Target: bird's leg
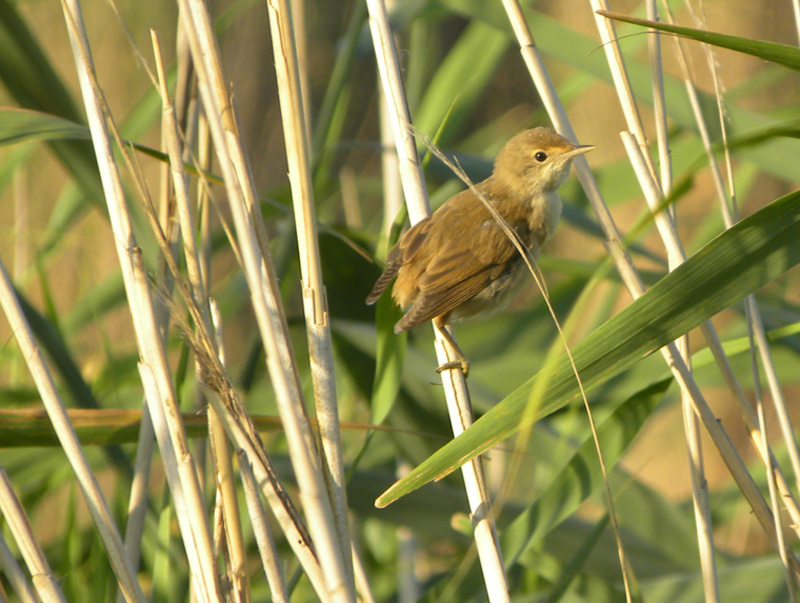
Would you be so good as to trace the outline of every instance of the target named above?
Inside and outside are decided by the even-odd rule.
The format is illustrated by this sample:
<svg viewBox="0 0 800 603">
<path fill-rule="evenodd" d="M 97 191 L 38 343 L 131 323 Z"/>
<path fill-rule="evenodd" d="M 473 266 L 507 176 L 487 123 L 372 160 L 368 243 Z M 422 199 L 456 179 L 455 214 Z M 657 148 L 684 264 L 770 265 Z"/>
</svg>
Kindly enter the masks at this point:
<svg viewBox="0 0 800 603">
<path fill-rule="evenodd" d="M 465 379 L 468 375 L 470 364 L 466 356 L 461 350 L 447 328 L 447 322 L 440 317 L 435 317 L 432 322 L 437 331 L 446 341 L 458 360 L 445 363 L 441 365 L 435 370 L 440 373 L 446 370 L 459 369 L 463 372 Z"/>
</svg>

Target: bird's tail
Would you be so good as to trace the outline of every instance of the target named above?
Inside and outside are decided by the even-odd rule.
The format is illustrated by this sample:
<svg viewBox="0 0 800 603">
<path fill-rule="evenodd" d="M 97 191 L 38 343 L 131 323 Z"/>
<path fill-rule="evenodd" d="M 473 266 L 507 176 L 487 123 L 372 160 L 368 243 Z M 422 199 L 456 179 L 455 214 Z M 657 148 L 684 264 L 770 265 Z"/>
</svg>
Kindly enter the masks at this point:
<svg viewBox="0 0 800 603">
<path fill-rule="evenodd" d="M 397 261 L 390 263 L 375 284 L 372 290 L 366 299 L 366 304 L 370 305 L 374 304 L 395 276 L 399 270 L 401 263 Z"/>
</svg>

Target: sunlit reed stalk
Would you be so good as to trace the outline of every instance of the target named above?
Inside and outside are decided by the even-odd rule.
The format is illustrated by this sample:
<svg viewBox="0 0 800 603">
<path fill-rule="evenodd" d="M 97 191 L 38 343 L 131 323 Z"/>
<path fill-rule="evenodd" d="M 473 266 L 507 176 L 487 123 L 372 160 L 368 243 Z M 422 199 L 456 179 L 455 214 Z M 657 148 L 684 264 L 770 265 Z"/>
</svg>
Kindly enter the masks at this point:
<svg viewBox="0 0 800 603">
<path fill-rule="evenodd" d="M 651 69 L 653 74 L 653 103 L 659 164 L 659 180 L 655 181 L 655 176 L 643 162 L 649 157 L 649 149 L 641 146 L 633 148 L 631 134 L 622 132 L 623 140 L 630 159 L 649 207 L 654 216 L 667 251 L 669 271 L 673 270 L 685 260 L 679 241 L 675 245 L 663 231 L 670 230 L 675 233 L 677 211 L 674 205 L 668 207 L 667 212 L 661 212 L 661 200 L 668 195 L 672 189 L 671 159 L 667 131 L 666 101 L 664 96 L 663 75 L 660 38 L 655 30 L 650 29 L 648 39 Z M 719 592 L 713 538 L 713 527 L 709 504 L 709 495 L 705 472 L 698 418 L 692 409 L 689 392 L 681 387 L 681 403 L 690 474 L 690 480 L 702 577 L 706 602 L 719 601 Z M 691 357 L 689 349 L 689 338 L 688 334 L 677 340 L 678 351 L 691 372 Z M 648 0 L 646 7 L 648 18 L 657 21 L 658 15 L 655 0 Z"/>
<path fill-rule="evenodd" d="M 281 114 L 298 243 L 303 294 L 302 295 L 309 349 L 309 354 L 321 447 L 321 465 L 329 494 L 338 536 L 340 553 L 335 563 L 341 563 L 346 579 L 347 598 L 355 598 L 350 536 L 339 423 L 339 415 L 329 317 L 319 249 L 316 214 L 311 174 L 307 111 L 304 107 L 301 72 L 298 56 L 306 51 L 298 49 L 294 32 L 298 29 L 304 31 L 304 26 L 296 23 L 292 27 L 292 17 L 288 0 L 269 0 L 267 4 L 275 62 Z"/>
<path fill-rule="evenodd" d="M 261 560 L 272 598 L 275 603 L 286 603 L 289 599 L 281 565 L 270 531 L 267 515 L 260 498 L 259 489 L 249 460 L 241 449 L 237 454 L 238 462 L 248 513 Z"/>
<path fill-rule="evenodd" d="M 288 6 L 291 17 L 291 27 L 294 46 L 297 52 L 297 69 L 300 92 L 302 97 L 303 119 L 305 131 L 310 134 L 312 121 L 311 116 L 311 110 L 308 51 L 307 40 L 306 9 L 306 0 L 291 0 Z"/>
<path fill-rule="evenodd" d="M 133 477 L 127 510 L 124 541 L 126 552 L 133 568 L 138 571 L 140 563 L 141 547 L 144 530 L 145 519 L 149 506 L 148 489 L 153 449 L 155 445 L 155 435 L 149 410 L 145 399 L 142 404 L 143 408 L 137 441 Z M 117 603 L 123 603 L 124 595 L 120 589 L 117 596 Z"/>
<path fill-rule="evenodd" d="M 800 42 L 800 0 L 792 0 L 792 4 L 794 20 L 799 42 Z"/>
<path fill-rule="evenodd" d="M 15 540 L 31 576 L 36 595 L 31 590 L 24 577 L 19 570 L 12 555 L 11 560 L 17 568 L 10 567 L 4 562 L 4 571 L 11 568 L 11 572 L 6 574 L 16 590 L 21 601 L 33 601 L 38 600 L 48 603 L 67 603 L 59 584 L 59 580 L 53 573 L 37 541 L 5 471 L 0 468 L 0 507 L 4 520 Z M 3 559 L 6 560 L 8 548 L 3 541 Z"/>
<path fill-rule="evenodd" d="M 213 601 L 220 595 L 219 582 L 214 566 L 210 536 L 201 493 L 178 410 L 171 376 L 153 307 L 150 287 L 128 214 L 120 176 L 115 160 L 106 122 L 114 124 L 105 112 L 105 107 L 95 75 L 78 0 L 63 5 L 69 34 L 106 199 L 118 258 L 129 303 L 141 359 L 140 375 L 149 382 L 145 384 L 149 409 L 157 426 L 155 414 L 162 415 L 164 430 L 155 429 L 161 452 L 169 448 L 176 464 L 167 474 L 176 479 L 169 484 L 175 500 L 182 499 L 182 513 L 177 513 L 188 558 L 192 571 L 193 584 L 202 600 Z M 147 190 L 140 188 L 139 193 L 145 195 Z"/>
<path fill-rule="evenodd" d="M 314 555 L 303 525 L 288 496 L 275 477 L 252 422 L 229 383 L 217 355 L 219 347 L 211 337 L 207 311 L 207 301 L 203 291 L 207 289 L 206 277 L 192 285 L 183 281 L 176 263 L 169 253 L 168 243 L 150 211 L 148 215 L 171 272 L 176 276 L 175 283 L 189 310 L 195 326 L 195 334 L 186 329 L 185 335 L 191 341 L 200 365 L 200 381 L 210 395 L 214 413 L 222 422 L 225 429 L 238 446 L 244 448 L 254 464 L 264 493 L 296 556 L 321 598 L 326 595 L 319 564 Z M 193 223 L 186 195 L 178 193 L 181 218 L 188 226 Z M 171 159 L 176 165 L 181 165 L 179 145 L 173 143 Z M 187 226 L 183 236 L 188 239 L 194 237 L 194 228 Z M 167 130 L 175 130 L 174 120 L 165 120 Z M 233 546 L 242 547 L 237 536 L 233 541 Z M 191 241 L 184 249 L 197 248 Z M 177 186 L 181 187 L 182 175 L 176 179 Z M 208 276 L 208 269 L 201 266 L 201 272 Z M 241 562 L 234 561 L 234 566 L 241 567 Z M 193 261 L 191 257 L 187 257 L 187 264 Z M 197 278 L 197 269 L 192 272 Z M 217 325 L 222 323 L 217 316 Z"/>
<path fill-rule="evenodd" d="M 191 344 L 200 367 L 200 385 L 206 392 L 227 434 L 244 452 L 252 463 L 263 493 L 270 505 L 277 521 L 284 531 L 286 538 L 314 588 L 322 599 L 327 595 L 320 567 L 305 528 L 287 493 L 279 482 L 263 447 L 254 424 L 228 379 L 218 354 L 221 347 L 220 343 L 213 341 L 202 314 L 185 282 L 179 278 L 175 281 L 195 325 L 194 333 L 184 324 L 184 335 Z M 215 330 L 219 333 L 221 320 L 212 300 L 210 306 Z M 163 238 L 163 233 L 156 227 L 157 240 L 163 251 L 167 251 L 167 241 Z M 178 265 L 165 254 L 171 272 L 179 274 Z"/>
<path fill-rule="evenodd" d="M 141 549 L 145 518 L 148 508 L 147 485 L 149 480 L 153 450 L 155 443 L 155 436 L 146 400 L 142 403 L 144 410 L 137 443 L 133 477 L 128 506 L 128 512 L 125 530 L 125 546 L 134 569 L 139 569 Z M 159 213 L 159 221 L 162 227 L 172 233 L 169 237 L 171 243 L 169 251 L 174 257 L 177 252 L 177 239 L 180 231 L 171 228 L 174 210 L 174 205 L 170 200 L 170 164 L 162 164 L 160 168 Z M 165 345 L 170 322 L 170 313 L 164 304 L 160 304 L 155 308 L 157 323 Z M 159 263 L 159 273 L 157 277 L 162 284 L 165 290 L 171 291 L 173 277 L 162 257 Z M 166 145 L 167 127 L 162 123 L 162 145 Z M 160 61 L 160 50 L 156 49 L 157 68 L 164 71 Z M 116 601 L 120 603 L 124 600 L 123 593 L 118 591 Z M 167 110 L 162 112 L 162 122 L 166 122 Z M 134 44 L 136 55 L 141 58 L 141 54 Z"/>
<path fill-rule="evenodd" d="M 322 473 L 317 447 L 307 420 L 276 277 L 269 253 L 268 242 L 261 216 L 251 172 L 239 133 L 234 108 L 231 104 L 226 82 L 222 73 L 219 53 L 206 6 L 197 0 L 181 0 L 181 18 L 186 27 L 197 72 L 199 88 L 224 177 L 241 252 L 242 265 L 248 284 L 260 334 L 266 351 L 267 366 L 271 377 L 286 435 L 293 467 L 300 487 L 300 495 L 325 581 L 327 594 L 323 598 L 334 600 L 348 600 L 348 581 L 333 513 Z"/>
<path fill-rule="evenodd" d="M 178 129 L 176 113 L 166 85 L 166 79 L 157 34 L 151 32 L 157 70 L 159 90 L 163 102 L 162 119 L 162 136 L 167 145 L 172 186 L 175 193 L 175 213 L 178 217 L 188 278 L 193 298 L 199 309 L 205 325 L 209 329 L 210 323 L 206 290 L 203 281 L 195 235 L 195 222 L 189 199 L 187 176 L 183 168 L 183 147 Z M 232 576 L 232 586 L 245 600 L 249 601 L 249 582 L 246 571 L 246 557 L 233 478 L 233 467 L 223 427 L 214 407 L 209 407 L 208 412 L 209 434 L 215 475 L 214 483 L 218 492 L 224 521 L 224 531 L 231 565 L 229 569 Z"/>
<path fill-rule="evenodd" d="M 703 116 L 698 95 L 691 78 L 680 38 L 674 37 L 678 57 L 684 73 L 684 81 L 690 103 L 707 156 L 712 177 L 721 205 L 721 210 L 726 228 L 730 228 L 734 222 L 732 210 L 728 205 L 721 173 L 713 153 L 708 129 Z M 758 433 L 757 419 L 745 397 L 742 389 L 725 355 L 713 326 L 706 322 L 701 328 L 720 368 L 727 384 L 739 406 L 754 443 L 762 458 L 766 459 L 766 453 L 762 446 L 763 440 Z M 788 509 L 794 520 L 794 525 L 798 526 L 799 515 L 798 506 L 793 495 L 773 458 L 770 464 L 776 467 L 776 479 Z M 722 127 L 725 132 L 724 121 Z"/>
<path fill-rule="evenodd" d="M 372 588 L 369 581 L 369 576 L 363 562 L 362 556 L 356 548 L 355 543 L 351 541 L 351 551 L 353 560 L 355 585 L 359 603 L 375 603 L 375 599 L 372 592 Z"/>
<path fill-rule="evenodd" d="M 770 391 L 795 478 L 796 489 L 800 492 L 800 452 L 785 399 L 766 337 L 757 302 L 755 296 L 750 294 L 744 302 L 750 315 L 748 322 L 749 328 L 753 330 Z M 729 192 L 726 197 L 718 187 L 718 197 L 726 229 L 732 227 L 739 219 L 731 156 L 729 151 L 724 109 L 722 105 L 722 92 L 713 52 L 709 44 L 702 44 L 712 76 L 720 121 Z M 710 153 L 708 161 L 716 166 L 716 161 Z M 707 155 L 710 149 L 706 148 Z"/>
<path fill-rule="evenodd" d="M 712 533 L 713 526 L 708 502 L 708 491 L 704 475 L 701 446 L 696 416 L 692 410 L 688 392 L 681 388 L 682 406 L 696 524 L 699 549 L 706 601 L 719 601 L 718 585 Z M 633 137 L 629 132 L 622 132 L 622 139 L 630 161 L 639 181 L 648 206 L 653 213 L 656 226 L 667 251 L 669 269 L 673 270 L 685 261 L 686 257 L 677 234 L 676 226 L 670 214 L 661 210 L 663 196 L 659 184 L 652 179 L 652 174 L 649 170 Z M 690 358 L 686 337 L 677 342 L 681 355 L 689 367 Z"/>
<path fill-rule="evenodd" d="M 650 171 L 655 179 L 656 173 L 649 151 L 647 139 L 636 101 L 633 94 L 614 27 L 613 22 L 595 13 L 594 15 L 596 24 L 602 43 L 602 48 L 605 54 L 612 78 L 628 128 L 633 134 Z M 593 11 L 608 9 L 605 0 L 589 0 Z"/>
<path fill-rule="evenodd" d="M 32 586 L 25 575 L 11 550 L 2 535 L 0 533 L 0 569 L 5 575 L 13 592 L 15 593 L 21 603 L 36 603 L 37 599 Z"/>
<path fill-rule="evenodd" d="M 715 580 L 712 582 L 709 573 L 711 565 L 710 557 L 711 551 L 709 536 L 711 528 L 707 525 L 709 521 L 708 516 L 708 512 L 703 510 L 702 506 L 697 510 L 700 516 L 704 515 L 707 517 L 702 522 L 701 528 L 698 532 L 700 536 L 705 541 L 700 541 L 701 551 L 704 555 L 703 566 L 709 570 L 704 573 L 706 589 L 709 596 L 713 596 L 716 591 Z M 777 530 L 781 528 L 775 526 L 774 522 L 774 518 L 771 514 L 767 513 L 765 508 L 766 504 L 760 495 L 756 498 L 756 493 L 751 484 L 747 484 L 747 488 L 741 488 L 747 497 L 751 496 L 755 497 L 751 500 L 751 505 L 755 504 L 759 507 L 757 513 L 764 524 L 767 532 L 772 534 L 774 544 L 777 536 Z M 629 108 L 628 98 L 630 90 L 625 73 L 624 67 L 613 70 L 615 74 L 620 74 L 621 82 L 615 79 L 615 83 L 621 100 L 623 111 L 627 112 Z M 718 343 L 718 338 L 709 321 L 704 325 L 703 332 L 712 347 L 716 343 Z M 601 31 L 601 38 L 605 32 L 607 36 L 614 31 L 601 26 L 598 21 L 598 27 Z M 744 481 L 751 482 L 752 478 L 747 474 L 745 474 L 739 468 L 739 474 Z M 742 466 L 743 464 L 737 455 L 730 458 L 730 461 Z M 700 492 L 699 483 L 695 481 L 693 490 Z M 722 360 L 718 360 L 721 366 L 727 365 L 727 357 Z M 601 5 L 599 10 L 605 10 L 604 3 L 598 0 L 598 5 Z M 637 121 L 630 115 L 628 118 L 629 123 L 634 123 Z M 681 382 L 682 391 L 686 398 L 687 391 Z M 730 466 L 728 458 L 723 455 L 723 457 Z M 777 548 L 781 549 L 780 542 L 776 543 Z M 652 171 L 648 163 L 648 171 Z M 603 38 L 605 43 L 610 41 Z M 617 60 L 621 61 L 621 54 Z M 671 249 L 670 244 L 668 244 L 668 249 Z M 724 358 L 724 353 L 720 355 Z M 749 492 L 753 493 L 747 496 Z"/>
<path fill-rule="evenodd" d="M 764 438 L 759 432 L 760 426 L 756 415 L 749 404 L 728 360 L 713 326 L 710 321 L 701 325 L 701 329 L 743 417 L 755 447 L 765 465 L 771 466 L 784 504 L 792 517 L 791 529 L 800 536 L 800 510 L 797 501 L 769 447 L 763 448 Z M 735 204 L 729 206 L 720 170 L 713 152 L 707 125 L 701 109 L 699 97 L 691 77 L 681 40 L 678 36 L 674 37 L 677 56 L 684 74 L 684 83 L 701 139 L 709 161 L 709 166 L 726 228 L 730 228 L 735 222 Z M 745 300 L 746 313 L 749 312 L 749 296 Z M 755 330 L 753 321 L 748 319 L 748 325 Z M 722 131 L 725 132 L 725 124 L 722 120 Z M 735 199 L 732 188 L 731 203 Z M 672 20 L 667 6 L 667 17 Z M 764 365 L 772 365 L 771 360 Z M 716 78 L 713 68 L 712 77 Z M 799 474 L 795 471 L 796 480 Z"/>
<path fill-rule="evenodd" d="M 693 379 L 676 346 L 672 343 L 662 348 L 661 352 L 679 384 L 686 387 L 691 396 L 693 406 L 738 484 L 753 508 L 757 517 L 775 543 L 775 530 L 770 511 L 727 434 L 715 417 Z M 573 163 L 584 190 L 607 237 L 606 247 L 626 286 L 635 299 L 644 293 L 644 285 L 628 253 L 621 245 L 621 236 L 605 203 L 585 158 L 577 157 Z M 514 30 L 520 42 L 524 59 L 537 89 L 549 114 L 559 131 L 574 139 L 574 133 L 524 20 L 520 8 L 511 18 Z"/>
<path fill-rule="evenodd" d="M 751 344 L 752 365 L 755 393 L 757 426 L 761 431 L 761 445 L 765 451 L 769 449 L 758 368 L 755 358 L 756 350 L 760 353 L 768 383 L 795 477 L 795 482 L 800 488 L 800 456 L 783 394 L 767 341 L 755 295 L 751 294 L 744 299 L 745 317 Z M 724 190 L 720 170 L 710 144 L 707 128 L 703 114 L 696 110 L 697 103 L 693 101 L 692 106 L 712 172 L 713 179 L 726 229 L 731 228 L 739 220 L 732 163 L 728 142 L 724 108 L 722 102 L 722 91 L 717 66 L 712 49 L 708 44 L 701 44 L 713 82 L 722 138 L 728 183 L 728 196 Z M 788 551 L 784 542 L 781 512 L 781 498 L 777 495 L 778 481 L 771 456 L 764 457 L 768 487 L 777 529 L 778 550 L 787 573 L 787 583 L 792 601 L 796 599 L 797 577 L 792 570 L 788 558 Z M 693 94 L 694 88 L 681 40 L 676 36 L 675 43 L 688 90 Z M 699 27 L 705 27 L 705 21 L 696 16 L 689 4 L 689 8 Z M 672 16 L 667 7 L 667 14 L 672 22 Z"/>
<path fill-rule="evenodd" d="M 403 191 L 401 182 L 397 148 L 393 130 L 393 120 L 386 94 L 380 94 L 378 101 L 378 112 L 381 152 L 382 212 L 381 240 L 386 244 L 378 249 L 383 258 L 391 246 L 391 238 L 392 228 L 403 205 Z M 421 589 L 416 576 L 415 554 L 417 550 L 417 542 L 408 528 L 400 526 L 395 529 L 398 541 L 398 559 L 397 563 L 398 583 L 398 603 L 409 603 L 420 598 Z M 395 0 L 388 0 L 385 6 L 390 9 L 396 4 Z M 402 471 L 404 464 L 399 460 L 398 473 L 408 473 Z"/>
<path fill-rule="evenodd" d="M 664 89 L 663 68 L 661 49 L 661 39 L 656 30 L 650 28 L 648 37 L 649 55 L 653 81 L 653 106 L 658 150 L 659 180 L 663 195 L 668 197 L 672 189 L 671 153 L 669 147 L 666 104 Z M 648 19 L 655 21 L 659 19 L 655 0 L 646 0 L 646 9 Z"/>
<path fill-rule="evenodd" d="M 4 265 L 0 261 L 0 303 L 24 358 L 60 443 L 75 475 L 111 565 L 123 590 L 130 601 L 144 601 L 144 595 L 125 551 L 121 537 L 112 517 L 106 501 L 84 455 L 79 442 L 66 413 L 64 405 L 20 305 Z"/>
<path fill-rule="evenodd" d="M 239 512 L 239 503 L 235 484 L 233 464 L 227 439 L 223 424 L 214 406 L 208 406 L 208 417 L 209 440 L 213 463 L 215 484 L 222 515 L 226 548 L 230 562 L 228 569 L 232 588 L 242 603 L 247 603 L 251 600 L 250 583 L 248 572 L 248 561 Z M 226 369 L 225 354 L 223 345 L 222 320 L 213 302 L 209 309 L 210 314 L 209 319 L 213 321 L 213 330 L 216 339 L 215 343 L 221 365 Z M 198 374 L 202 377 L 202 368 L 198 362 Z"/>
<path fill-rule="evenodd" d="M 776 528 L 772 514 L 768 512 L 765 501 L 755 488 L 752 479 L 729 439 L 725 436 L 728 441 L 718 440 L 712 435 L 719 449 L 720 445 L 729 452 L 721 453 L 743 492 L 750 502 L 760 520 L 776 545 Z M 627 114 L 631 110 L 630 103 L 630 88 L 625 72 L 624 65 L 612 70 L 621 79 L 615 81 L 623 110 Z M 701 329 L 712 349 L 717 345 L 721 349 L 717 335 L 709 321 Z M 605 43 L 611 41 L 603 36 L 613 35 L 613 29 L 602 27 L 598 21 L 598 28 Z M 708 419 L 703 421 L 710 432 L 718 430 L 711 421 L 712 412 L 705 413 L 705 409 L 702 409 Z M 723 353 L 719 353 L 718 363 L 723 367 L 729 364 Z M 600 0 L 592 0 L 599 6 L 598 10 L 606 10 L 605 3 Z M 638 113 L 636 116 L 628 115 L 628 123 L 637 123 Z M 683 392 L 688 395 L 692 391 L 686 389 L 685 383 L 679 380 Z M 682 360 L 683 367 L 687 372 L 687 377 L 691 378 L 689 369 Z M 617 53 L 609 56 L 619 57 L 615 60 L 621 61 L 621 56 Z M 647 169 L 652 173 L 652 164 L 648 162 Z M 701 402 L 702 398 L 694 398 L 693 403 Z M 707 533 L 711 528 L 705 527 L 701 533 Z M 700 546 L 708 549 L 708 542 Z M 708 578 L 705 585 L 710 586 Z M 637 141 L 641 150 L 641 141 Z M 649 155 L 645 155 L 645 162 Z M 708 566 L 708 559 L 704 563 Z M 723 373 L 728 369 L 723 368 Z M 661 350 L 669 350 L 668 347 Z M 698 388 L 696 393 L 700 393 Z"/>
<path fill-rule="evenodd" d="M 391 229 L 403 204 L 403 193 L 401 183 L 397 149 L 392 128 L 390 113 L 386 100 L 386 96 L 382 94 L 379 99 L 379 111 L 381 146 L 381 174 L 383 198 L 383 218 L 381 234 L 388 239 Z"/>
<path fill-rule="evenodd" d="M 369 23 L 383 93 L 388 105 L 387 115 L 391 122 L 397 150 L 401 182 L 411 223 L 414 224 L 431 213 L 426 190 L 412 133 L 409 113 L 392 32 L 383 0 L 368 0 Z M 479 457 L 461 467 L 474 527 L 474 535 L 489 600 L 500 603 L 509 600 L 508 588 L 481 461 Z M 442 382 L 452 427 L 455 435 L 460 435 L 472 422 L 472 411 L 465 380 L 461 371 L 449 370 L 442 373 Z M 440 364 L 449 363 L 456 359 L 448 344 L 434 327 L 436 356 Z"/>
</svg>

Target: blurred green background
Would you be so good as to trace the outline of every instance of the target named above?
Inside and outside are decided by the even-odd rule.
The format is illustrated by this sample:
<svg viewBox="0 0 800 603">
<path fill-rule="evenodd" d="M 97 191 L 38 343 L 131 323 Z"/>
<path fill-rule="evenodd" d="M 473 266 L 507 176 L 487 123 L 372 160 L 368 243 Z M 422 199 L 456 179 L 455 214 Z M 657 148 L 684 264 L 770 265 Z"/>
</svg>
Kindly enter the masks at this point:
<svg viewBox="0 0 800 603">
<path fill-rule="evenodd" d="M 320 222 L 367 252 L 369 260 L 329 232 L 320 241 L 334 340 L 341 419 L 365 424 L 386 413 L 384 424 L 408 431 L 376 431 L 359 458 L 349 485 L 354 529 L 378 601 L 403 600 L 398 580 L 399 539 L 415 538 L 414 571 L 425 600 L 485 600 L 477 563 L 453 516 L 467 509 L 457 474 L 379 511 L 372 503 L 404 467 L 416 465 L 444 443 L 450 433 L 428 328 L 410 333 L 398 394 L 388 399 L 373 396 L 376 346 L 375 309 L 364 304 L 384 256 L 379 89 L 363 3 L 316 0 L 303 3 L 317 212 Z M 32 109 L 83 124 L 82 106 L 60 5 L 51 1 L 0 2 L 0 210 L 0 257 L 60 348 L 49 347 L 58 382 L 72 407 L 140 408 L 135 341 L 89 143 L 41 133 L 12 108 Z M 392 15 L 414 125 L 456 156 L 474 180 L 488 176 L 496 150 L 520 128 L 550 124 L 528 76 L 500 4 L 467 0 L 410 0 L 396 3 Z M 702 596 L 679 395 L 675 385 L 635 402 L 642 412 L 629 420 L 611 479 L 637 586 L 645 601 L 694 601 Z M 264 2 L 215 2 L 216 27 L 244 138 L 259 191 L 306 392 L 311 400 L 295 238 L 268 21 Z M 618 135 L 625 128 L 588 1 L 556 0 L 525 3 L 534 36 L 581 143 L 597 145 L 588 159 L 621 231 L 626 232 L 647 211 Z M 124 2 L 86 2 L 83 8 L 99 80 L 111 112 L 126 139 L 159 149 L 160 103 L 137 53 L 151 66 L 150 29 L 159 32 L 167 64 L 174 64 L 177 12 L 175 4 Z M 0 464 L 8 471 L 70 600 L 110 600 L 114 583 L 60 450 L 38 448 L 35 437 L 29 447 L 0 450 Z M 612 533 L 593 534 L 605 511 L 601 492 L 592 490 L 565 506 L 567 518 L 535 533 L 509 572 L 515 600 L 538 600 L 554 593 L 566 600 L 619 601 L 620 573 Z M 480 415 L 536 373 L 557 332 L 533 283 L 506 313 L 456 326 L 460 345 L 472 361 L 469 384 L 476 413 Z M 786 595 L 780 563 L 709 442 L 704 445 L 724 601 L 777 601 Z M 724 230 L 718 202 L 685 92 L 671 37 L 662 40 L 674 177 L 684 184 L 676 198 L 679 233 L 691 254 Z M 492 491 L 510 487 L 510 499 L 500 512 L 501 533 L 558 478 L 589 433 L 583 407 L 575 404 L 536 424 L 519 472 L 509 472 L 510 446 L 490 452 L 487 470 Z M 773 125 L 797 127 L 800 83 L 797 73 L 753 57 L 716 49 L 716 69 L 723 85 L 729 137 L 765 132 Z M 277 414 L 243 279 L 214 215 L 211 293 L 222 309 L 229 372 L 253 414 Z M 601 234 L 575 177 L 561 188 L 565 217 L 540 261 L 556 311 L 562 323 L 605 254 Z M 733 164 L 739 208 L 744 217 L 796 188 L 800 145 L 796 138 L 765 136 L 765 141 L 735 149 Z M 184 600 L 188 581 L 182 550 L 171 530 L 163 474 L 155 467 L 151 482 L 152 506 L 141 571 L 156 600 Z M 710 30 L 797 46 L 797 34 L 790 4 L 711 0 L 698 5 Z M 646 358 L 589 394 L 598 422 L 608 419 L 634 394 L 669 375 L 658 355 Z M 0 322 L 0 406 L 37 408 L 39 399 L 5 321 Z M 715 366 L 696 357 L 697 382 L 759 480 L 764 481 L 745 431 Z M 654 137 L 646 34 L 635 26 L 617 26 L 647 132 Z M 800 289 L 796 270 L 758 293 L 767 330 L 799 323 Z M 631 302 L 614 273 L 598 286 L 569 338 L 573 344 Z M 721 139 L 713 83 L 699 44 L 685 43 L 714 142 Z M 785 396 L 790 401 L 798 395 L 800 338 L 793 334 L 776 341 L 773 351 Z M 649 285 L 666 273 L 665 253 L 650 223 L 630 250 Z M 100 447 L 87 449 L 122 524 L 128 486 L 122 468 L 112 466 Z M 425 168 L 433 207 L 463 187 L 435 158 Z M 713 319 L 726 341 L 747 335 L 740 304 Z M 369 433 L 364 427 L 344 429 L 345 461 L 354 463 Z M 140 166 L 154 194 L 161 185 L 161 162 L 139 153 Z M 175 376 L 186 412 L 193 412 L 195 383 L 191 371 Z M 155 271 L 157 251 L 142 219 L 135 225 L 149 265 Z M 737 374 L 753 398 L 749 355 L 732 357 Z M 284 460 L 286 444 L 277 430 L 263 435 L 269 453 Z M 176 369 L 187 356 L 186 344 L 176 331 L 169 347 Z M 644 17 L 642 2 L 612 2 L 611 10 Z M 266 597 L 254 549 L 253 598 Z M 696 25 L 683 2 L 671 2 L 679 23 Z M 295 600 L 313 600 L 309 587 L 301 580 Z M 691 335 L 693 352 L 705 347 L 700 337 Z M 121 448 L 130 459 L 135 441 L 125 441 Z M 768 407 L 768 432 L 779 432 Z"/>
</svg>

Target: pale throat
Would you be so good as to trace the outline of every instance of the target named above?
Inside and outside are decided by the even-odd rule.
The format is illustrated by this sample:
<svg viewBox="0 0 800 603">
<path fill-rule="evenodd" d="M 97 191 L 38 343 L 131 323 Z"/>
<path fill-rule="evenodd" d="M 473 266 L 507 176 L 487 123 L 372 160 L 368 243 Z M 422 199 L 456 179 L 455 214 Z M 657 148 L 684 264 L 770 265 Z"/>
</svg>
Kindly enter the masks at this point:
<svg viewBox="0 0 800 603">
<path fill-rule="evenodd" d="M 531 213 L 529 221 L 532 230 L 540 232 L 543 239 L 542 243 L 550 239 L 555 231 L 562 212 L 562 201 L 556 189 L 541 191 L 530 199 L 531 207 Z"/>
<path fill-rule="evenodd" d="M 554 166 L 546 179 L 547 185 L 535 192 L 530 201 L 532 210 L 530 218 L 531 229 L 540 229 L 543 237 L 542 244 L 550 239 L 555 231 L 562 212 L 562 202 L 557 190 L 565 180 L 569 172 L 569 162 Z"/>
</svg>

